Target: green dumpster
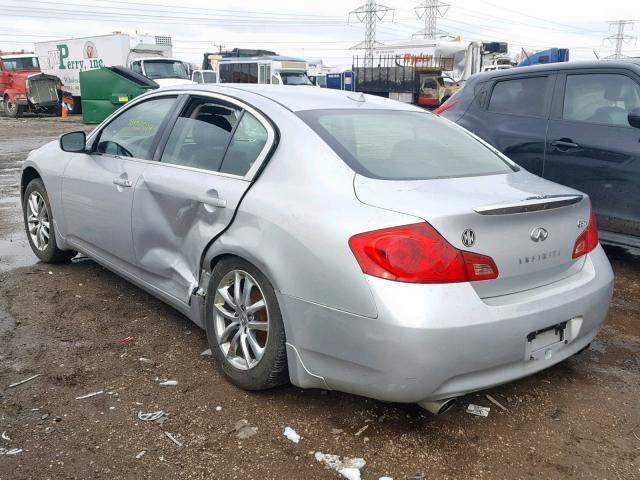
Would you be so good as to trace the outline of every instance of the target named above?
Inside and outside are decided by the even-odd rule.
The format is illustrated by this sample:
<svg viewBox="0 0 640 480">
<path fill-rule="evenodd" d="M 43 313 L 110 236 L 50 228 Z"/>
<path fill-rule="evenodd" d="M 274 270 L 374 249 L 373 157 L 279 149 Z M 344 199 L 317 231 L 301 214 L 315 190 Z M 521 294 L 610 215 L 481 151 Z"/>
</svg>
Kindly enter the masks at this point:
<svg viewBox="0 0 640 480">
<path fill-rule="evenodd" d="M 157 83 L 150 79 L 127 68 L 117 66 L 115 67 L 104 67 L 94 70 L 82 71 L 79 76 L 80 84 L 83 120 L 84 124 L 96 124 L 101 122 L 120 107 L 132 99 L 148 91 L 160 87 Z"/>
</svg>

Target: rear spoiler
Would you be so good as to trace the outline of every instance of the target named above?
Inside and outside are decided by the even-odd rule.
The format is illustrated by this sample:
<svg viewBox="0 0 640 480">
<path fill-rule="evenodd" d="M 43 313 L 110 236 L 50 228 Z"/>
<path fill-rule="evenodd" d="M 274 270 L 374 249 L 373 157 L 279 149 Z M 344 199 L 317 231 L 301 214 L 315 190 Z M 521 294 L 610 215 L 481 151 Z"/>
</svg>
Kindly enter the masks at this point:
<svg viewBox="0 0 640 480">
<path fill-rule="evenodd" d="M 549 210 L 563 207 L 579 203 L 585 197 L 582 195 L 545 195 L 541 196 L 529 197 L 521 201 L 513 203 L 505 203 L 474 208 L 475 212 L 482 215 L 501 215 L 526 213 L 544 210 Z"/>
</svg>

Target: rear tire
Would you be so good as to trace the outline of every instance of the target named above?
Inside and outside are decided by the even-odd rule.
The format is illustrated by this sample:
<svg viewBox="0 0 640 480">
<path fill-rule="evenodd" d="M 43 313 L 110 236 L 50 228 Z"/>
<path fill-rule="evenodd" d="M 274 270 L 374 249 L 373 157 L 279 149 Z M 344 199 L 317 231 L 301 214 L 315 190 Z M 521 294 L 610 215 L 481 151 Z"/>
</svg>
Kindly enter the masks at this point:
<svg viewBox="0 0 640 480">
<path fill-rule="evenodd" d="M 55 236 L 55 229 L 52 212 L 47 193 L 41 178 L 35 178 L 26 187 L 23 199 L 23 214 L 25 229 L 31 248 L 35 255 L 42 261 L 46 263 L 66 263 L 76 256 L 78 252 L 69 250 L 65 251 L 58 248 Z"/>
<path fill-rule="evenodd" d="M 288 375 L 284 328 L 282 317 L 273 287 L 269 281 L 256 267 L 237 257 L 223 258 L 215 267 L 208 286 L 205 323 L 208 341 L 212 352 L 217 357 L 219 366 L 227 377 L 236 385 L 247 390 L 263 390 L 287 383 L 289 379 Z M 256 308 L 262 302 L 265 307 Z M 237 290 L 236 283 L 240 286 Z"/>
</svg>

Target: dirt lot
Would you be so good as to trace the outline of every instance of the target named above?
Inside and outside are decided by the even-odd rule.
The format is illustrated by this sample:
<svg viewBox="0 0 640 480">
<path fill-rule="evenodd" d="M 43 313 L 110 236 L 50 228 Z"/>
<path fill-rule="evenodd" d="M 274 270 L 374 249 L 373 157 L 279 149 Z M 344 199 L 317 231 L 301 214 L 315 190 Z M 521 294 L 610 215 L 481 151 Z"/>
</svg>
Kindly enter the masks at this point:
<svg viewBox="0 0 640 480">
<path fill-rule="evenodd" d="M 640 259 L 620 250 L 608 249 L 616 275 L 615 296 L 607 322 L 591 349 L 536 376 L 462 398 L 450 413 L 436 418 L 414 405 L 388 404 L 336 392 L 305 390 L 289 386 L 262 393 L 248 393 L 230 385 L 203 352 L 207 347 L 204 333 L 171 308 L 85 258 L 60 267 L 37 264 L 25 241 L 18 198 L 19 168 L 28 152 L 63 132 L 83 127 L 76 119 L 63 124 L 57 118 L 0 119 L 0 428 L 10 440 L 0 439 L 0 447 L 23 449 L 19 454 L 0 456 L 0 479 L 124 478 L 327 479 L 341 477 L 314 458 L 314 451 L 366 459 L 361 477 L 373 480 L 385 475 L 398 479 L 487 478 L 555 478 L 640 479 Z M 234 426 L 242 418 L 257 429 L 254 436 L 240 440 Z M 137 413 L 159 411 L 169 412 L 163 424 L 138 420 Z M 476 417 L 464 412 L 469 403 L 492 407 L 488 418 Z M 303 437 L 297 445 L 282 435 L 288 425 Z M 484 397 L 487 392 L 507 408 L 505 412 Z M 13 388 L 7 385 L 38 374 L 38 378 Z M 177 386 L 159 386 L 164 379 L 177 379 Z M 79 400 L 75 398 L 99 390 L 102 394 Z M 163 432 L 169 432 L 182 446 L 175 445 Z"/>
</svg>

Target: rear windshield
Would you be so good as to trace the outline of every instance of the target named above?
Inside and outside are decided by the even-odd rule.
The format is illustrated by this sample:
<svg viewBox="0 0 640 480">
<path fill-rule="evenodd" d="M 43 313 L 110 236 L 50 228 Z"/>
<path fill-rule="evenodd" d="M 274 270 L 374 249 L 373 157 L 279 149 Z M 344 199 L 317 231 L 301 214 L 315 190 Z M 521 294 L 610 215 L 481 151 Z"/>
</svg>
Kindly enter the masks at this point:
<svg viewBox="0 0 640 480">
<path fill-rule="evenodd" d="M 495 153 L 462 129 L 441 118 L 426 112 L 369 109 L 365 110 L 344 109 L 340 110 L 315 110 L 298 112 L 299 117 L 307 124 L 357 173 L 373 178 L 393 180 L 412 180 L 485 175 L 507 173 L 516 170 Z"/>
</svg>

